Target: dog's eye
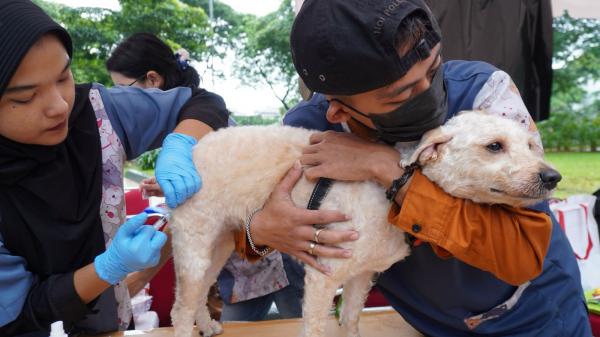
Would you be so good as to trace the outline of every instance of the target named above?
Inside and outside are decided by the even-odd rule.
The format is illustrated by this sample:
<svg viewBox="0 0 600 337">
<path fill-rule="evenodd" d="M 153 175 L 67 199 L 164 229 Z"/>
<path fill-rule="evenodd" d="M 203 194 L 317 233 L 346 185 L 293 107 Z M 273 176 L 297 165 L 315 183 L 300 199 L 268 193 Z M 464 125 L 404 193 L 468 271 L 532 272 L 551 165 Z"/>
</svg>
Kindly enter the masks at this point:
<svg viewBox="0 0 600 337">
<path fill-rule="evenodd" d="M 491 152 L 495 152 L 493 153 L 500 152 L 503 148 L 502 144 L 498 142 L 494 142 L 486 146 L 486 148 Z"/>
</svg>

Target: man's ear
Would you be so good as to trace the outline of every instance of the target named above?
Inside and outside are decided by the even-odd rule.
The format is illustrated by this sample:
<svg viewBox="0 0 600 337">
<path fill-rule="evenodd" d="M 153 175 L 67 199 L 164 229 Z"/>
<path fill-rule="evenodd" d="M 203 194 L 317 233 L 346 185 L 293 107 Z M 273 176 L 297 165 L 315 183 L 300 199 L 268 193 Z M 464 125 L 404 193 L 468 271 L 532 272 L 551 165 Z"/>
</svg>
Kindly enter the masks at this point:
<svg viewBox="0 0 600 337">
<path fill-rule="evenodd" d="M 450 141 L 453 137 L 450 131 L 442 126 L 425 133 L 416 149 L 408 160 L 403 160 L 401 164 L 405 167 L 415 163 L 421 165 L 425 165 L 430 162 L 437 160 L 439 157 L 439 152 L 440 146 Z"/>
<path fill-rule="evenodd" d="M 340 103 L 334 100 L 329 100 L 329 107 L 326 114 L 326 117 L 329 122 L 333 124 L 338 124 L 343 122 L 347 122 L 352 117 L 348 112 L 344 110 L 344 106 Z"/>
<path fill-rule="evenodd" d="M 164 80 L 162 76 L 157 72 L 153 70 L 151 70 L 147 72 L 146 77 L 146 83 L 149 88 L 162 88 L 164 84 Z"/>
</svg>

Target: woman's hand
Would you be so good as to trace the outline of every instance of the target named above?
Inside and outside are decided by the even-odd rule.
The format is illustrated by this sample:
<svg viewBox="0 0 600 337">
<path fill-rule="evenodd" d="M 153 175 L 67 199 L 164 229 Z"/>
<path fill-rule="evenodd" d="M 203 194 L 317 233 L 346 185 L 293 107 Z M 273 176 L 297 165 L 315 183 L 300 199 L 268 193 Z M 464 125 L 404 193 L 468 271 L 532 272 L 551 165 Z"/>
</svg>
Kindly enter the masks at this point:
<svg viewBox="0 0 600 337">
<path fill-rule="evenodd" d="M 168 225 L 161 231 L 167 236 L 167 240 L 161 249 L 160 255 L 160 259 L 157 265 L 153 267 L 148 268 L 141 271 L 132 273 L 127 276 L 125 280 L 131 297 L 135 296 L 138 292 L 142 290 L 147 283 L 163 268 L 166 263 L 172 256 L 172 243 L 171 245 L 172 237 L 170 228 Z"/>
<path fill-rule="evenodd" d="M 147 219 L 147 214 L 141 213 L 128 220 L 118 230 L 110 245 L 105 252 L 97 256 L 94 261 L 96 272 L 101 279 L 113 285 L 126 277 L 129 273 L 142 270 L 151 267 L 156 266 L 159 262 L 161 255 L 161 249 L 167 240 L 167 236 L 163 233 L 158 231 L 151 226 L 144 225 Z"/>
<path fill-rule="evenodd" d="M 315 257 L 348 258 L 352 256 L 352 251 L 336 247 L 335 245 L 344 242 L 357 240 L 359 236 L 358 232 L 349 230 L 333 230 L 325 229 L 319 232 L 317 238 L 314 224 L 323 225 L 335 222 L 346 221 L 350 219 L 340 212 L 328 210 L 310 210 L 298 207 L 292 202 L 291 191 L 302 175 L 301 165 L 297 162 L 293 167 L 275 188 L 263 209 L 254 216 L 250 227 L 253 240 L 258 246 L 267 246 L 293 256 L 324 273 L 329 274 L 328 268 L 318 263 Z M 311 243 L 316 241 L 318 242 L 310 254 Z"/>
<path fill-rule="evenodd" d="M 301 164 L 308 166 L 304 171 L 307 178 L 312 180 L 322 177 L 345 181 L 356 181 L 375 180 L 386 188 L 391 181 L 390 176 L 392 180 L 402 174 L 402 170 L 399 166 L 400 154 L 393 147 L 363 140 L 352 134 L 339 132 L 328 131 L 314 134 L 310 137 L 310 145 L 303 149 L 303 154 L 300 159 Z"/>
<path fill-rule="evenodd" d="M 197 142 L 195 138 L 182 133 L 171 133 L 164 139 L 162 147 L 157 159 L 155 172 L 156 178 L 164 194 L 167 205 L 171 208 L 175 208 L 183 203 L 194 194 L 199 191 L 202 185 L 201 179 L 192 160 L 192 148 Z"/>
</svg>

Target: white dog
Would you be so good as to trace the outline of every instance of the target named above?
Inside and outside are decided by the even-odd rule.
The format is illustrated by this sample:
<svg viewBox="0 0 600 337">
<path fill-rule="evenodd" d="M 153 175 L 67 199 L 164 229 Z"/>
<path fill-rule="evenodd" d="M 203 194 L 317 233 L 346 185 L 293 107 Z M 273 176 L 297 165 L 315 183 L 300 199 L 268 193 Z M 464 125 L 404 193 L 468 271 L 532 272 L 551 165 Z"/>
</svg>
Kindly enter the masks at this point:
<svg viewBox="0 0 600 337">
<path fill-rule="evenodd" d="M 190 337 L 195 321 L 204 337 L 222 333 L 222 326 L 210 318 L 206 305 L 207 293 L 234 247 L 233 230 L 243 230 L 243 224 L 250 212 L 263 206 L 273 189 L 299 157 L 314 131 L 281 126 L 231 127 L 208 135 L 200 141 L 194 150 L 194 161 L 203 178 L 202 190 L 173 212 L 173 250 L 177 277 L 176 300 L 171 314 L 176 337 Z M 543 152 L 533 135 L 515 122 L 499 117 L 474 112 L 460 114 L 443 126 L 427 133 L 412 155 L 404 157 L 403 164 L 418 162 L 422 167 L 422 173 L 452 195 L 482 203 L 500 203 L 524 207 L 547 198 L 561 176 L 543 160 Z M 305 337 L 324 337 L 324 324 L 337 288 L 344 285 L 344 297 L 341 324 L 347 336 L 359 337 L 358 320 L 366 296 L 371 287 L 374 273 L 383 271 L 411 253 L 402 231 L 386 222 L 390 205 L 385 196 L 384 189 L 373 182 L 335 182 L 322 203 L 322 208 L 336 210 L 351 216 L 350 221 L 328 225 L 328 229 L 352 229 L 362 233 L 359 240 L 340 245 L 354 251 L 351 259 L 319 259 L 320 263 L 329 267 L 334 276 L 328 277 L 309 267 L 306 271 L 303 313 Z M 306 207 L 315 184 L 303 177 L 293 189 L 292 198 L 296 205 Z"/>
</svg>

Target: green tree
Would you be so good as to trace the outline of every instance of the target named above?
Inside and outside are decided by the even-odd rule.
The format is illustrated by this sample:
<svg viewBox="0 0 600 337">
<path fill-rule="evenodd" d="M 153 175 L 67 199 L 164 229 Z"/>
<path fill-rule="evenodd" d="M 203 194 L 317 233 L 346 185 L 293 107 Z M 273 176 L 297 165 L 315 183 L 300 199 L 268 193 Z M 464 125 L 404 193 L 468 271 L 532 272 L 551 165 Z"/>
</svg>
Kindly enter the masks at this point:
<svg viewBox="0 0 600 337">
<path fill-rule="evenodd" d="M 41 0 L 33 0 L 39 5 L 52 17 L 66 28 L 72 36 L 74 44 L 74 54 L 72 68 L 77 82 L 97 82 L 107 85 L 111 84 L 110 78 L 105 69 L 105 62 L 111 51 L 122 39 L 136 32 L 148 32 L 156 34 L 174 49 L 185 47 L 194 59 L 201 59 L 207 56 L 211 51 L 207 46 L 207 41 L 212 39 L 213 33 L 207 16 L 202 8 L 191 6 L 177 0 L 120 0 L 121 11 L 114 11 L 106 9 L 84 7 L 74 8 Z"/>
<path fill-rule="evenodd" d="M 600 108 L 600 103 L 597 90 L 593 89 L 593 84 L 600 82 L 600 20 L 573 18 L 566 13 L 554 19 L 554 74 L 552 100 L 552 110 L 549 120 L 540 123 L 539 125 L 546 148 L 569 151 L 575 148 L 596 151 L 600 138 L 600 132 L 597 126 Z"/>
<path fill-rule="evenodd" d="M 72 63 L 72 71 L 77 82 L 98 82 L 104 84 L 110 84 L 110 78 L 105 69 L 104 65 L 111 48 L 120 37 L 119 33 L 114 28 L 114 12 L 108 9 L 96 8 L 74 8 L 63 5 L 40 0 L 34 0 L 34 2 L 44 9 L 50 16 L 65 27 L 69 32 L 72 38 L 74 47 L 74 53 Z"/>
<path fill-rule="evenodd" d="M 260 115 L 256 115 L 258 116 L 235 116 L 233 117 L 238 125 L 242 126 L 243 125 L 270 125 L 278 123 L 280 119 L 275 117 L 273 118 L 266 118 Z"/>
<path fill-rule="evenodd" d="M 292 2 L 288 0 L 283 0 L 281 4 L 277 10 L 263 17 L 255 18 L 247 17 L 245 23 L 245 32 L 239 37 L 243 46 L 237 50 L 236 73 L 244 84 L 254 86 L 260 83 L 268 85 L 273 93 L 281 103 L 285 112 L 299 101 L 298 84 L 298 78 L 292 62 L 289 38 L 294 17 Z"/>
</svg>

